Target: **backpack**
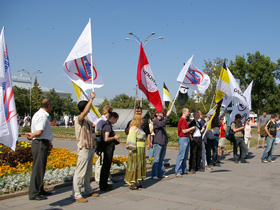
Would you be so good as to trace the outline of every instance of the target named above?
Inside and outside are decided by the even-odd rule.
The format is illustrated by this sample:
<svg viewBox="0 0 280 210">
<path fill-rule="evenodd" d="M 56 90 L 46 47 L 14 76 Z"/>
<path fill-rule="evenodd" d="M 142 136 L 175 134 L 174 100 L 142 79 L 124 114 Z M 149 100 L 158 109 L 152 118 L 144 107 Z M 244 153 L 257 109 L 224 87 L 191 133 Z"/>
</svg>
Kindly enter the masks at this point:
<svg viewBox="0 0 280 210">
<path fill-rule="evenodd" d="M 233 122 L 229 125 L 231 126 L 228 126 L 225 132 L 225 135 L 226 139 L 230 141 L 231 142 L 233 142 L 235 140 L 234 133 L 233 129 L 231 127 L 232 123 L 236 123 L 234 122 Z"/>
<path fill-rule="evenodd" d="M 264 126 L 263 125 L 260 129 L 260 136 L 263 137 L 267 137 L 268 135 L 266 131 L 265 132 L 265 127 L 269 121 L 267 121 Z"/>
<path fill-rule="evenodd" d="M 95 151 L 98 156 L 102 155 L 100 154 L 105 151 L 105 142 L 102 134 L 102 130 L 105 125 L 107 124 L 105 123 L 102 127 L 102 128 L 101 128 L 97 131 L 95 133 L 93 143 L 94 141 Z"/>
</svg>

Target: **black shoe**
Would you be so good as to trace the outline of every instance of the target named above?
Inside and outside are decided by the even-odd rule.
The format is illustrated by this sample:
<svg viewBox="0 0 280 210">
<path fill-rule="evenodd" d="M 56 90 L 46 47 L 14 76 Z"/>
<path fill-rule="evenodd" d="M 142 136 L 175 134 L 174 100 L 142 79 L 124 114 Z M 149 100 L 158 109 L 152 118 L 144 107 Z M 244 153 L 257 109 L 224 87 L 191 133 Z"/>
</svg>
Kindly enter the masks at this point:
<svg viewBox="0 0 280 210">
<path fill-rule="evenodd" d="M 109 184 L 106 188 L 102 189 L 99 190 L 103 191 L 109 191 L 113 190 L 113 187 L 110 185 Z"/>
<path fill-rule="evenodd" d="M 34 197 L 30 197 L 29 200 L 37 200 L 37 201 L 49 199 L 47 197 L 40 195 L 38 195 Z"/>
<path fill-rule="evenodd" d="M 49 196 L 53 194 L 52 192 L 48 192 L 44 190 L 41 192 L 40 191 L 40 195 L 42 195 Z"/>
<path fill-rule="evenodd" d="M 216 167 L 220 167 L 222 166 L 218 163 L 214 163 L 216 164 L 214 164 L 212 165 Z"/>
<path fill-rule="evenodd" d="M 250 163 L 248 161 L 244 160 L 242 160 L 241 163 Z"/>
<path fill-rule="evenodd" d="M 199 172 L 205 172 L 205 169 L 203 167 L 202 169 L 198 169 Z"/>
<path fill-rule="evenodd" d="M 238 164 L 240 162 L 237 160 L 235 160 L 234 163 Z"/>
</svg>

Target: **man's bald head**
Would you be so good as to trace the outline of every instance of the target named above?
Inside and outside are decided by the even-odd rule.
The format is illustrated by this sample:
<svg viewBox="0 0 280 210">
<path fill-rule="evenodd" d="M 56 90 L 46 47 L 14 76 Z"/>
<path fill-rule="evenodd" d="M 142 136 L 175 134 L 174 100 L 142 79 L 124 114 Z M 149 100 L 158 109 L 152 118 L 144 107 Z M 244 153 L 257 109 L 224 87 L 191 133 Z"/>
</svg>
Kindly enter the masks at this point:
<svg viewBox="0 0 280 210">
<path fill-rule="evenodd" d="M 46 109 L 50 106 L 52 106 L 52 104 L 50 100 L 48 99 L 43 99 L 41 102 L 41 108 L 45 108 Z"/>
</svg>

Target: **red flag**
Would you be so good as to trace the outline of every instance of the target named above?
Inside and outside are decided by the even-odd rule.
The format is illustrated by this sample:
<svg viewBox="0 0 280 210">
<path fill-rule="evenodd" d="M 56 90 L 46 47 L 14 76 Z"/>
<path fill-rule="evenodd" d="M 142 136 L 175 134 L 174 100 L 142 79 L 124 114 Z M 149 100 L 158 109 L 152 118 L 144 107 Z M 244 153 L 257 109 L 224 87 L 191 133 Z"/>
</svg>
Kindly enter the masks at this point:
<svg viewBox="0 0 280 210">
<path fill-rule="evenodd" d="M 162 104 L 162 103 L 156 82 L 149 64 L 141 43 L 140 46 L 140 52 L 138 64 L 137 75 L 138 86 L 140 90 L 144 91 L 143 92 L 146 96 L 149 102 L 153 104 L 157 111 L 159 112 L 163 109 Z"/>
</svg>

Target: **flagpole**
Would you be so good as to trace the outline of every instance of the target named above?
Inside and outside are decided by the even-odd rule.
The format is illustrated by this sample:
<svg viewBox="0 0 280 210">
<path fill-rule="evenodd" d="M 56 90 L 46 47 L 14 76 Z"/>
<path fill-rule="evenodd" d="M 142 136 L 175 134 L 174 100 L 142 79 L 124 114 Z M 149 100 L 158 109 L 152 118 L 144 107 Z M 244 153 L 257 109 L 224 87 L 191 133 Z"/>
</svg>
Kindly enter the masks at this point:
<svg viewBox="0 0 280 210">
<path fill-rule="evenodd" d="M 89 18 L 90 30 L 89 36 L 91 37 L 89 37 L 90 43 L 90 56 L 91 68 L 91 72 L 92 86 L 92 91 L 94 91 L 94 82 L 93 77 L 94 79 L 93 74 L 93 62 L 92 47 L 92 41 L 91 26 L 91 18 Z"/>
</svg>

